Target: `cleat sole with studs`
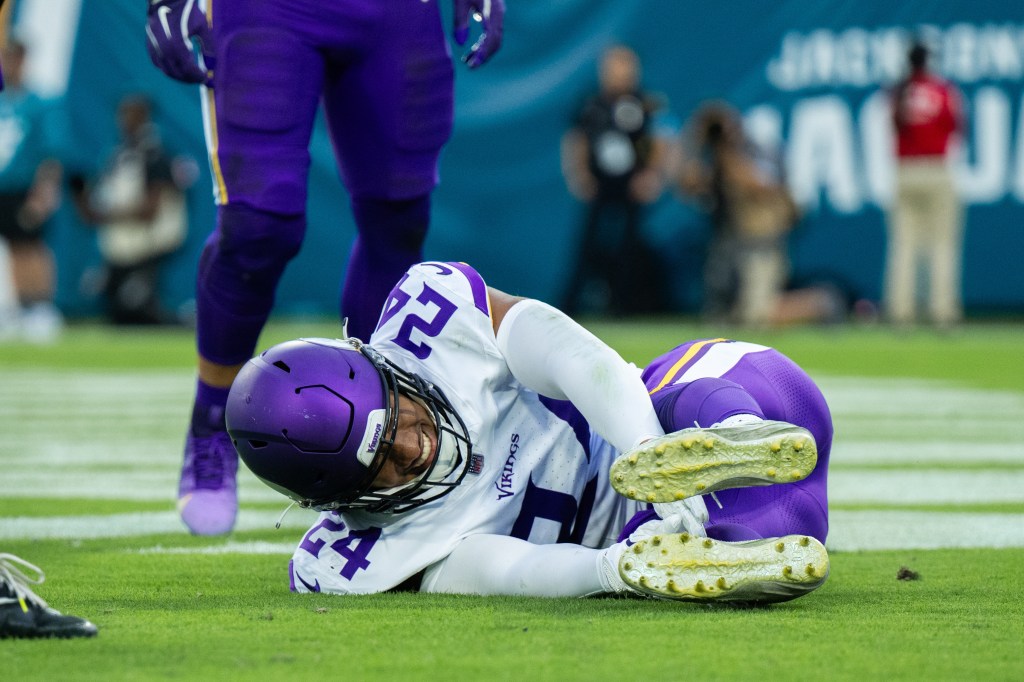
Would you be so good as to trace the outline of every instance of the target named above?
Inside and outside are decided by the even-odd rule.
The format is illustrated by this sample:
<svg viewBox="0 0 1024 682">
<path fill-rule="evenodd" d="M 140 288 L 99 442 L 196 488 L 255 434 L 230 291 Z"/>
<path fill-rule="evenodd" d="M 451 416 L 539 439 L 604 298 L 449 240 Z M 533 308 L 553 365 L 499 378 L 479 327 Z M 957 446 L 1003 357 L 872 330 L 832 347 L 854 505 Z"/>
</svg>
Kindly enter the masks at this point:
<svg viewBox="0 0 1024 682">
<path fill-rule="evenodd" d="M 803 480 L 813 471 L 817 461 L 817 450 L 813 436 L 805 429 L 785 422 L 764 421 L 730 428 L 687 429 L 650 440 L 636 449 L 619 457 L 612 465 L 610 475 L 613 488 L 620 494 L 635 500 L 647 502 L 669 502 L 726 489 L 769 485 Z"/>
<path fill-rule="evenodd" d="M 820 587 L 828 577 L 829 559 L 825 548 L 817 539 L 798 535 L 743 542 L 725 542 L 682 534 L 654 536 L 636 544 L 623 553 L 619 563 L 619 571 L 622 578 L 632 589 L 643 595 L 657 598 L 708 603 L 766 604 L 791 600 Z"/>
</svg>

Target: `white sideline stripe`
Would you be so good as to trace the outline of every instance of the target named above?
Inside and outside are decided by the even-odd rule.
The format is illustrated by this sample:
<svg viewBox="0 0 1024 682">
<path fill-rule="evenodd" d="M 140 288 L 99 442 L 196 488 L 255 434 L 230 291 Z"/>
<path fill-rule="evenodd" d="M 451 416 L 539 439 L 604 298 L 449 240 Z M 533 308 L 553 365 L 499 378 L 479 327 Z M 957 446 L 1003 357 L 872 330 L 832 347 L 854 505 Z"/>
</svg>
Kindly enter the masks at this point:
<svg viewBox="0 0 1024 682">
<path fill-rule="evenodd" d="M 847 551 L 874 550 L 966 548 L 997 548 L 1024 547 L 1024 514 L 1006 514 L 938 512 L 866 511 L 835 511 L 830 514 L 830 530 L 826 545 L 831 550 Z"/>
<path fill-rule="evenodd" d="M 982 548 L 1024 547 L 1024 515 L 1012 514 L 946 512 L 907 512 L 883 511 L 832 511 L 827 548 L 837 551 L 861 551 L 901 549 Z M 74 540 L 139 537 L 154 534 L 186 532 L 174 512 L 150 512 L 107 516 L 51 517 L 21 517 L 0 520 L 0 540 L 51 539 Z M 162 545 L 126 550 L 139 553 L 192 554 L 291 554 L 299 539 L 296 535 L 287 540 L 240 542 L 225 539 L 222 544 L 191 547 L 166 547 Z M 241 510 L 238 530 L 272 529 L 278 514 L 265 512 Z M 308 528 L 316 518 L 315 512 L 295 510 L 286 517 L 282 527 L 290 530 Z"/>
<path fill-rule="evenodd" d="M 118 471 L 99 471 L 77 468 L 68 464 L 56 469 L 5 467 L 0 482 L 0 498 L 38 497 L 141 501 L 165 500 L 173 507 L 177 492 L 179 461 L 171 465 L 152 466 L 148 470 Z M 241 502 L 280 502 L 283 508 L 287 503 L 287 498 L 262 483 L 247 470 L 240 470 L 238 476 L 238 494 Z"/>
<path fill-rule="evenodd" d="M 297 541 L 276 543 L 260 541 L 246 542 L 233 542 L 229 541 L 222 545 L 199 547 L 165 547 L 158 545 L 154 547 L 142 548 L 130 551 L 140 554 L 175 554 L 179 555 L 192 554 L 211 555 L 234 554 L 274 554 L 291 555 L 295 550 L 298 540 Z"/>
<path fill-rule="evenodd" d="M 0 540 L 56 539 L 77 540 L 87 540 L 107 538 L 121 538 L 168 533 L 186 534 L 187 530 L 175 511 L 161 512 L 141 512 L 124 514 L 47 517 L 24 517 L 0 518 Z M 281 512 L 241 509 L 236 524 L 235 531 L 273 530 Z M 307 529 L 314 523 L 317 513 L 309 510 L 291 509 L 282 522 L 281 529 Z"/>
<path fill-rule="evenodd" d="M 1017 503 L 1024 502 L 1024 471 L 931 471 L 925 470 L 845 471 L 829 472 L 828 490 L 830 503 L 937 504 L 960 504 Z"/>
<path fill-rule="evenodd" d="M 946 381 L 902 378 L 827 377 L 816 376 L 816 380 L 834 414 L 907 415 L 945 413 L 956 415 L 985 415 L 996 412 L 1020 415 L 1024 409 L 1024 394 L 1004 389 L 985 389 L 966 387 Z"/>
<path fill-rule="evenodd" d="M 30 497 L 141 500 L 168 500 L 167 511 L 127 514 L 0 519 L 0 539 L 60 538 L 65 539 L 110 538 L 186 532 L 172 507 L 194 379 L 190 372 L 168 369 L 147 371 L 35 369 L 0 369 L 0 497 L 11 499 Z M 830 475 L 830 501 L 843 504 L 949 504 L 1024 503 L 1024 392 L 967 388 L 952 382 L 882 378 L 815 377 L 832 409 L 836 430 L 833 461 L 840 465 Z M 946 546 L 1024 546 L 1024 515 L 885 511 L 833 511 L 833 531 L 828 544 L 838 549 L 922 548 Z M 239 471 L 241 501 L 287 502 L 284 498 L 255 479 L 248 471 Z M 272 529 L 279 511 L 241 510 L 238 530 Z M 927 469 L 928 463 L 1021 463 L 1020 469 L 958 471 Z M 287 528 L 307 528 L 316 516 L 305 510 L 292 510 L 284 520 Z M 842 464 L 905 464 L 907 469 L 843 470 Z M 215 551 L 245 551 L 249 543 L 226 542 Z"/>
<path fill-rule="evenodd" d="M 936 441 L 920 441 L 895 443 L 889 441 L 846 440 L 834 443 L 830 460 L 832 464 L 904 464 L 911 463 L 925 465 L 936 463 L 973 463 L 978 462 L 1001 463 L 1018 463 L 1024 469 L 1024 442 L 976 443 L 966 447 L 962 442 Z"/>
<path fill-rule="evenodd" d="M 888 470 L 880 471 L 836 470 L 829 475 L 829 501 L 838 504 L 953 504 L 1024 503 L 1024 471 L 962 471 Z M 66 465 L 59 470 L 13 466 L 6 468 L 0 482 L 0 498 L 36 497 L 150 501 L 151 500 L 174 500 L 177 481 L 177 464 L 172 467 L 153 467 L 145 471 L 95 471 Z M 282 507 L 287 503 L 285 498 L 256 479 L 250 472 L 242 470 L 239 474 L 239 497 L 242 502 L 282 502 Z"/>
</svg>

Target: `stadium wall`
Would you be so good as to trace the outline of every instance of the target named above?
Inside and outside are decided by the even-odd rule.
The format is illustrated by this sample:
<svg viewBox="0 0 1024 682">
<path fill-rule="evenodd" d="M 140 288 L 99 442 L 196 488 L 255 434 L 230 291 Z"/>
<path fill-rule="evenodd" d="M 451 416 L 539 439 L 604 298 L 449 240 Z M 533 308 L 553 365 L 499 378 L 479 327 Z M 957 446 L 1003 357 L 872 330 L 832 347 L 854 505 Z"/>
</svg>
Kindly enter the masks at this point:
<svg viewBox="0 0 1024 682">
<path fill-rule="evenodd" d="M 969 313 L 1024 312 L 1024 91 L 1024 23 L 1014 4 L 999 0 L 954 0 L 904 3 L 785 0 L 767 4 L 750 0 L 711 3 L 569 0 L 547 3 L 509 0 L 504 47 L 493 62 L 474 72 L 458 68 L 455 133 L 443 156 L 427 258 L 470 261 L 497 287 L 556 302 L 566 282 L 577 238 L 581 208 L 566 193 L 559 171 L 558 142 L 580 99 L 596 85 L 595 60 L 609 42 L 623 42 L 636 48 L 644 65 L 644 86 L 666 97 L 660 129 L 672 135 L 701 101 L 720 97 L 739 107 L 759 140 L 779 145 L 787 162 L 790 186 L 807 214 L 791 243 L 796 280 L 833 279 L 861 298 L 879 298 L 885 249 L 884 212 L 891 198 L 893 167 L 881 91 L 901 75 L 906 36 L 924 34 L 942 50 L 937 69 L 960 86 L 968 108 L 971 126 L 956 164 L 958 190 L 968 207 L 963 289 Z M 69 131 L 65 161 L 73 171 L 94 171 L 115 140 L 114 107 L 123 94 L 142 90 L 154 98 L 167 146 L 200 160 L 201 177 L 189 195 L 191 231 L 184 250 L 174 258 L 165 281 L 166 299 L 175 306 L 191 299 L 197 254 L 214 221 L 197 91 L 164 78 L 150 63 L 144 48 L 145 1 L 17 0 L 15 27 L 45 57 L 31 75 L 66 109 Z M 280 312 L 333 313 L 354 229 L 321 120 L 312 142 L 308 238 L 302 253 L 286 274 L 278 295 Z M 704 220 L 668 193 L 651 211 L 647 237 L 678 264 L 673 274 L 674 300 L 681 311 L 697 307 Z M 83 275 L 100 263 L 92 235 L 65 207 L 50 234 L 60 262 L 60 303 L 70 314 L 95 312 L 96 300 L 80 287 Z M 55 23 L 71 24 L 72 49 L 52 47 Z M 448 21 L 449 2 L 440 0 Z"/>
</svg>

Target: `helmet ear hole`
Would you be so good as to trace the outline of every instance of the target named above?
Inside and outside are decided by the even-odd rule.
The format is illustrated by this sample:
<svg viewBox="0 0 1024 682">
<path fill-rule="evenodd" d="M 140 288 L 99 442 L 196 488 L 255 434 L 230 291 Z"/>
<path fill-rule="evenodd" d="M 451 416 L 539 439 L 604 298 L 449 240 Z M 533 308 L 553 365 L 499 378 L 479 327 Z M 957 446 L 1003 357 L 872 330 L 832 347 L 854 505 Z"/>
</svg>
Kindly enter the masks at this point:
<svg viewBox="0 0 1024 682">
<path fill-rule="evenodd" d="M 289 373 L 291 372 L 289 365 L 282 360 L 278 360 L 271 364 L 276 367 L 282 370 Z"/>
<path fill-rule="evenodd" d="M 249 439 L 248 443 L 252 448 L 256 449 L 260 449 L 264 448 L 268 445 L 267 441 Z"/>
</svg>

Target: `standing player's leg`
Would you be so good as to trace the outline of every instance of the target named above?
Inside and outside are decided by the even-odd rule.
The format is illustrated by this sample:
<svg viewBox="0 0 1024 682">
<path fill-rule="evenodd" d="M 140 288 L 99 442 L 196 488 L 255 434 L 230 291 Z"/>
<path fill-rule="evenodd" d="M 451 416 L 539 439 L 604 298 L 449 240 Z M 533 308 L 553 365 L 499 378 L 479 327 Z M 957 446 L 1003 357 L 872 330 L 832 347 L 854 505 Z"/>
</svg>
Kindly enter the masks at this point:
<svg viewBox="0 0 1024 682">
<path fill-rule="evenodd" d="M 350 334 L 367 340 L 374 328 L 388 293 L 407 268 L 420 261 L 430 217 L 430 194 L 437 183 L 437 168 L 440 150 L 451 134 L 453 105 L 453 69 L 437 4 L 404 1 L 381 3 L 381 28 L 368 35 L 360 58 L 353 63 L 329 66 L 324 93 L 326 115 L 340 170 L 352 198 L 352 207 L 358 233 L 352 249 L 341 296 L 342 315 L 348 317 Z"/>
<path fill-rule="evenodd" d="M 286 264 L 297 252 L 305 231 L 306 180 L 309 166 L 308 146 L 322 82 L 323 65 L 319 52 L 307 42 L 279 3 L 251 3 L 238 0 L 220 0 L 214 4 L 213 26 L 217 49 L 214 88 L 203 93 L 208 148 L 218 202 L 217 226 L 206 242 L 196 276 L 198 379 L 179 490 L 179 512 L 193 534 L 219 534 L 232 530 L 237 509 L 235 483 L 237 456 L 224 429 L 224 407 L 230 385 L 242 364 L 251 356 L 274 301 L 276 287 Z"/>
</svg>

